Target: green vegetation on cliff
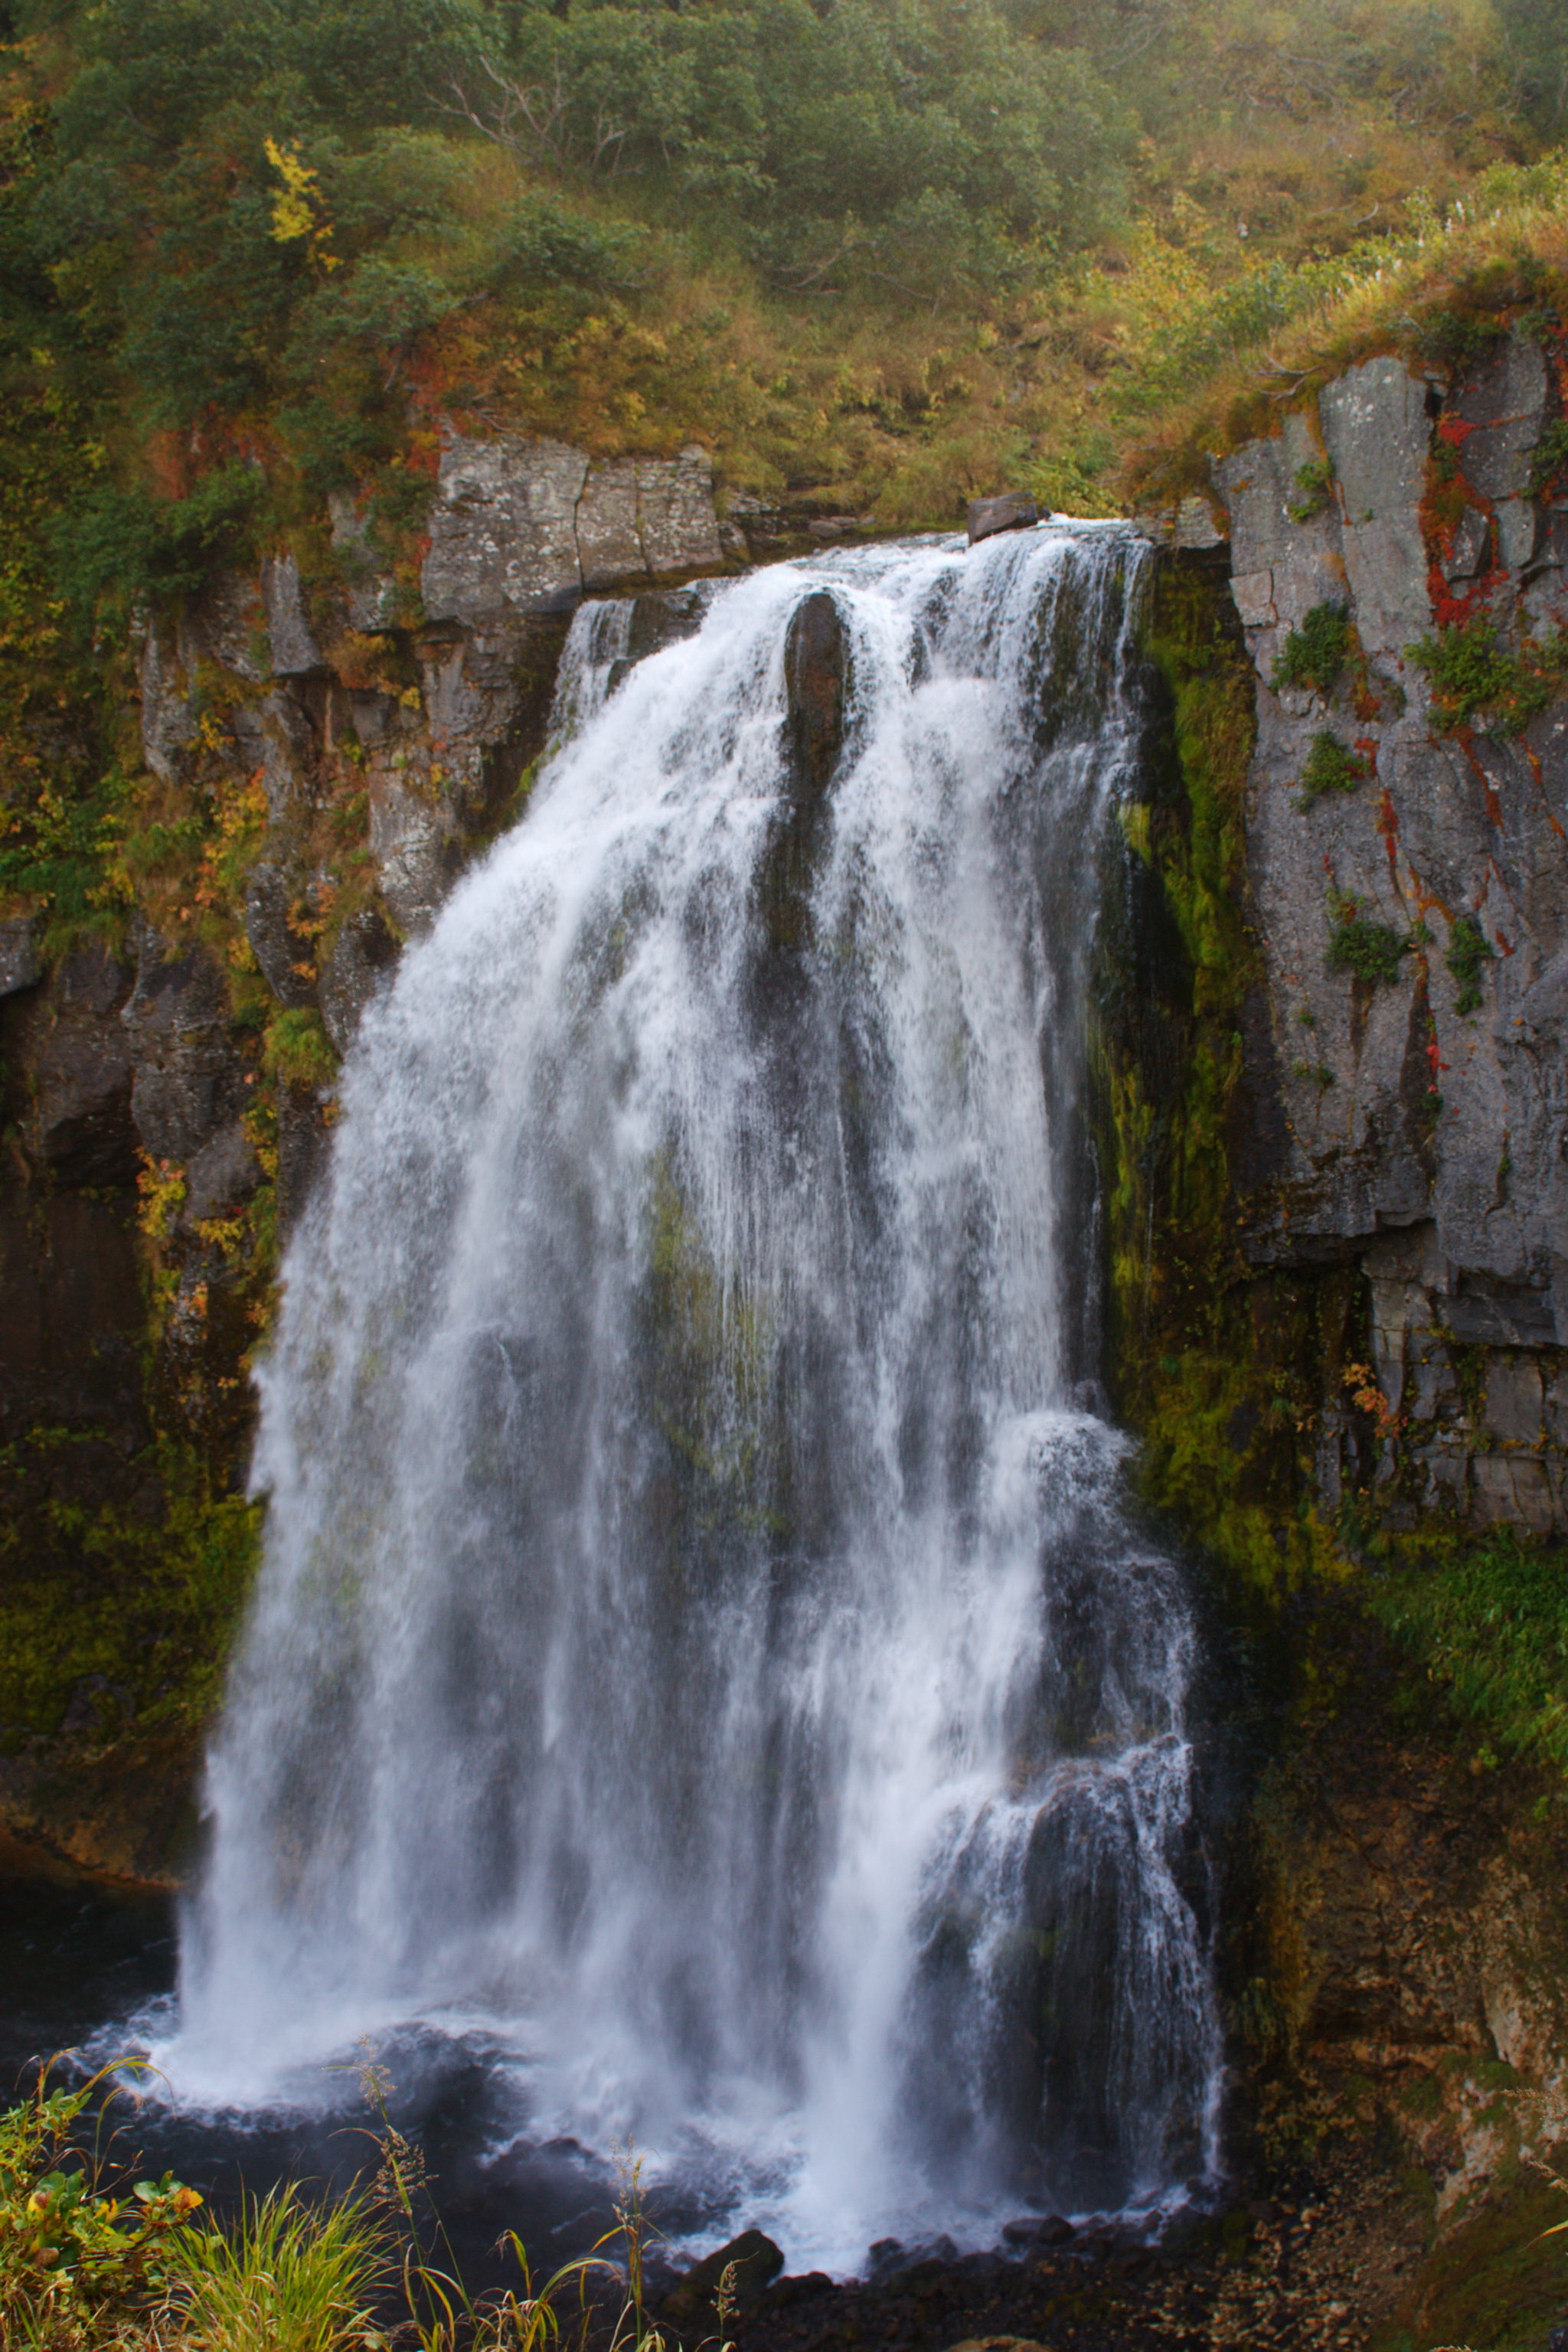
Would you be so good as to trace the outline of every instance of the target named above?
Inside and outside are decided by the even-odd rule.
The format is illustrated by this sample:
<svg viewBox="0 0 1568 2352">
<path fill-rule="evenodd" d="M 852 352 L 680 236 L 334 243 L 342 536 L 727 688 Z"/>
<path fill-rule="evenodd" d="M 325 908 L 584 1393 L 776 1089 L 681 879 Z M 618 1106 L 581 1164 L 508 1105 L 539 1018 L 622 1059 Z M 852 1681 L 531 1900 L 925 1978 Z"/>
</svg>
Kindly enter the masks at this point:
<svg viewBox="0 0 1568 2352">
<path fill-rule="evenodd" d="M 1443 1685 L 1463 1714 L 1476 1721 L 1507 1751 L 1533 1756 L 1568 1774 L 1568 1567 L 1563 1550 L 1532 1545 L 1507 1527 L 1464 1540 L 1451 1538 L 1397 1560 L 1370 1586 L 1373 1612 Z"/>
<path fill-rule="evenodd" d="M 1126 810 L 1122 888 L 1112 891 L 1097 1033 L 1101 1150 L 1106 1167 L 1114 1361 L 1121 1405 L 1142 1439 L 1138 1484 L 1146 1501 L 1199 1538 L 1222 1569 L 1239 1612 L 1269 1612 L 1301 1580 L 1333 1565 L 1333 1537 L 1311 1506 L 1311 1431 L 1323 1360 L 1334 1359 L 1346 1310 L 1347 1282 L 1258 1281 L 1240 1257 L 1234 1216 L 1236 1108 L 1248 1084 L 1245 1031 L 1258 1009 L 1262 961 L 1247 923 L 1245 796 L 1256 728 L 1253 672 L 1229 606 L 1199 562 L 1162 564 L 1144 625 L 1144 645 L 1162 682 L 1169 723 L 1145 801 Z"/>
<path fill-rule="evenodd" d="M 1542 325 L 1568 310 L 1568 151 L 1560 148 L 1529 163 L 1489 165 L 1444 205 L 1434 204 L 1425 188 L 1411 197 L 1399 227 L 1328 256 L 1314 253 L 1268 273 L 1267 296 L 1235 311 L 1232 299 L 1250 282 L 1244 278 L 1194 323 L 1198 341 L 1184 350 L 1186 367 L 1169 373 L 1160 415 L 1128 441 L 1117 477 L 1126 498 L 1145 502 L 1207 490 L 1211 458 L 1249 439 L 1277 430 L 1287 408 L 1306 406 L 1332 377 L 1376 352 L 1402 352 L 1445 367 L 1476 360 L 1513 320 Z M 1536 691 L 1542 653 L 1501 677 L 1489 673 L 1482 639 L 1450 646 L 1437 640 L 1431 659 L 1451 672 L 1453 695 Z"/>
<path fill-rule="evenodd" d="M 1127 416 L 1190 390 L 1195 374 L 1291 312 L 1297 275 L 1412 233 L 1501 150 L 1521 158 L 1552 124 L 1544 103 L 1552 45 L 1469 5 L 1286 6 L 1263 25 L 1230 0 L 1193 0 L 1175 18 L 1149 0 L 700 0 L 700 5 L 487 5 L 487 0 L 334 0 L 334 4 L 17 0 L 10 10 L 0 228 L 8 389 L 68 408 L 79 436 L 54 545 L 58 583 L 79 613 L 186 586 L 213 558 L 254 544 L 336 487 L 374 486 L 377 523 L 392 535 L 416 523 L 437 411 L 553 432 L 598 450 L 709 441 L 731 484 L 775 493 L 805 483 L 889 524 L 948 520 L 955 495 L 1022 472 L 1058 501 L 1089 501 Z"/>
</svg>

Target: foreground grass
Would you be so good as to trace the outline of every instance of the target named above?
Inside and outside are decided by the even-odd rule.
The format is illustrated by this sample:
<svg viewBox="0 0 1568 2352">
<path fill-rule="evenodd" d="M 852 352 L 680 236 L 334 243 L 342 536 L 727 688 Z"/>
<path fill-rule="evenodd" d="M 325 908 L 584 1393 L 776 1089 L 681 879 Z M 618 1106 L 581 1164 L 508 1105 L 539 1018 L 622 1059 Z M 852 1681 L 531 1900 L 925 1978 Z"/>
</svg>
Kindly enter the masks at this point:
<svg viewBox="0 0 1568 2352">
<path fill-rule="evenodd" d="M 185 2230 L 177 2244 L 171 2316 L 185 2342 L 236 2352 L 333 2352 L 342 2344 L 368 2341 L 376 2332 L 370 2315 L 389 2269 L 386 2231 L 363 2197 L 321 2205 L 308 2203 L 293 2184 L 246 2204 L 232 2233 L 213 2228 Z"/>
<path fill-rule="evenodd" d="M 369 2190 L 317 2200 L 291 2183 L 243 2204 L 227 2229 L 199 2218 L 201 2195 L 172 2179 L 134 2180 L 105 2121 L 127 2096 L 113 2068 L 67 2089 L 43 2070 L 31 2095 L 0 2116 L 0 2352 L 381 2352 L 393 2342 L 441 2352 L 533 2352 L 569 2342 L 607 2352 L 667 2352 L 644 2307 L 643 2261 L 647 2227 L 635 2163 L 624 2176 L 616 2228 L 589 2256 L 566 2263 L 536 2286 L 521 2243 L 511 2235 L 521 2288 L 476 2301 L 466 2289 L 426 2197 L 419 2155 L 389 2121 L 386 2078 L 367 2058 L 361 2083 L 372 2108 L 380 2168 Z M 721 2330 L 730 2306 L 722 2286 L 718 2304 Z"/>
</svg>

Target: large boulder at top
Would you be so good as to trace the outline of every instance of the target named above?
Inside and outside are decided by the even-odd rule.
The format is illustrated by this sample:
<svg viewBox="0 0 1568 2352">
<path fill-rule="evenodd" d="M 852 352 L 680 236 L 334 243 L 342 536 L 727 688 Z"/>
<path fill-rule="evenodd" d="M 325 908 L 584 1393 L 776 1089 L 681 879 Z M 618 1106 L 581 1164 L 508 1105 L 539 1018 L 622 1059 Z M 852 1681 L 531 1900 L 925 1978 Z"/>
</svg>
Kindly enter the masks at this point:
<svg viewBox="0 0 1568 2352">
<path fill-rule="evenodd" d="M 451 433 L 443 448 L 421 585 L 426 620 L 432 625 L 455 625 L 484 634 L 504 633 L 520 616 L 567 610 L 587 591 L 719 568 L 724 561 L 713 498 L 711 460 L 695 445 L 670 460 L 634 456 L 592 466 L 583 452 L 551 440 L 479 439 Z"/>
<path fill-rule="evenodd" d="M 624 457 L 591 467 L 576 509 L 575 532 L 582 588 L 592 593 L 636 576 L 647 569 L 638 526 L 638 467 L 636 458 Z"/>
<path fill-rule="evenodd" d="M 1015 493 L 969 501 L 967 511 L 968 539 L 971 545 L 998 533 L 1032 527 L 1040 520 L 1036 500 L 1026 495 Z"/>
<path fill-rule="evenodd" d="M 677 2320 L 697 2318 L 714 2309 L 726 2271 L 731 2271 L 731 2298 L 740 2308 L 755 2302 L 784 2266 L 782 2250 L 759 2229 L 747 2230 L 694 2266 L 664 2300 L 662 2310 Z"/>
<path fill-rule="evenodd" d="M 711 462 L 705 449 L 691 444 L 671 460 L 637 459 L 638 530 L 646 570 L 656 578 L 719 568 L 723 560 L 713 496 Z"/>
<path fill-rule="evenodd" d="M 503 437 L 479 439 L 452 433 L 445 442 L 438 467 L 437 498 L 429 520 L 429 549 L 422 569 L 421 590 L 427 622 L 450 622 L 479 630 L 493 630 L 513 616 L 566 608 L 581 595 L 582 575 L 575 534 L 576 508 L 589 467 L 585 454 L 553 441 L 521 442 Z"/>
</svg>

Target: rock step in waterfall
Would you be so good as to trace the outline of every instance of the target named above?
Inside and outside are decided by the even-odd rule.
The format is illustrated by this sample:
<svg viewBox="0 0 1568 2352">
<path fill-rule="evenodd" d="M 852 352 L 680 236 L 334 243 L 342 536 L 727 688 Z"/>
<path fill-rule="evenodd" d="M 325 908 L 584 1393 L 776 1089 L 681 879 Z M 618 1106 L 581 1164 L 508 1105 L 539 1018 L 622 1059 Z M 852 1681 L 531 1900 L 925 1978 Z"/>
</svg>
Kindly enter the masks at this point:
<svg viewBox="0 0 1568 2352">
<path fill-rule="evenodd" d="M 1135 776 L 1144 715 L 1133 645 L 1145 550 L 1128 531 L 1082 526 L 845 552 L 670 598 L 658 628 L 634 606 L 585 605 L 574 621 L 558 701 L 559 742 L 522 820 L 459 887 L 366 1019 L 346 1069 L 329 1177 L 289 1248 L 254 1476 L 269 1501 L 266 1558 L 207 1772 L 211 1857 L 184 1923 L 179 2032 L 159 2055 L 182 2096 L 208 2103 L 310 2098 L 346 2046 L 409 2021 L 506 2057 L 519 2142 L 567 2132 L 592 2148 L 635 2137 L 653 2169 L 767 2227 L 799 2259 L 851 2266 L 879 2235 L 992 2229 L 1005 2213 L 1152 2202 L 1215 2166 L 1218 2061 L 1186 1718 L 1194 1637 L 1180 1571 L 1129 1525 L 1117 1497 L 1124 1440 L 1075 1401 L 1100 1369 L 1094 1189 L 1084 1100 L 1086 1003 L 1112 804 Z"/>
</svg>

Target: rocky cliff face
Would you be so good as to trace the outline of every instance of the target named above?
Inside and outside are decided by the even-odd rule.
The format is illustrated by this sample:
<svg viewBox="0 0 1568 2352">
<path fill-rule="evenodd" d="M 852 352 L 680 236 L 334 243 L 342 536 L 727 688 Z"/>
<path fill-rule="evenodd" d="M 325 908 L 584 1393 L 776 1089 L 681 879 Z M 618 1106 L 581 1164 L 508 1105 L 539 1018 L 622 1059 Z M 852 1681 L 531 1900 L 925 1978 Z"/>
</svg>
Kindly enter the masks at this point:
<svg viewBox="0 0 1568 2352">
<path fill-rule="evenodd" d="M 720 571 L 726 561 L 705 452 L 597 463 L 562 445 L 447 436 L 417 565 L 379 571 L 372 536 L 353 507 L 339 501 L 317 534 L 147 620 L 138 652 L 142 818 L 126 850 L 138 903 L 121 939 L 47 957 L 37 921 L 0 923 L 0 1048 L 8 1148 L 0 1173 L 0 1487 L 10 1538 L 0 1557 L 0 1819 L 123 1874 L 163 1872 L 199 1719 L 214 1700 L 255 1530 L 242 1488 L 249 1416 L 248 1350 L 268 1314 L 279 1237 L 307 1197 L 331 1122 L 335 1064 L 408 939 L 425 929 L 464 863 L 515 811 L 544 742 L 557 661 L 571 608 L 594 589 L 647 592 L 647 642 L 672 623 L 658 584 Z"/>
<path fill-rule="evenodd" d="M 1174 698 L 1173 770 L 1128 823 L 1134 883 L 1118 983 L 1131 1000 L 1114 1053 L 1119 1166 L 1158 1172 L 1110 1203 L 1124 1237 L 1117 1295 L 1147 1375 L 1131 1407 L 1147 1427 L 1156 1499 L 1176 1505 L 1225 1564 L 1220 1608 L 1249 1620 L 1277 1657 L 1268 1727 L 1247 1773 L 1240 1872 L 1228 1904 L 1240 2097 L 1260 2145 L 1293 2163 L 1356 2139 L 1389 2154 L 1434 2255 L 1399 2289 L 1400 2322 L 1428 2340 L 1440 2323 L 1477 2342 L 1551 2292 L 1521 2251 L 1551 2220 L 1531 2164 L 1568 2129 L 1562 2052 L 1564 1921 L 1557 1773 L 1499 1759 L 1412 1662 L 1371 1631 L 1345 1559 L 1392 1537 L 1395 1567 L 1428 1557 L 1402 1535 L 1500 1525 L 1546 1536 L 1568 1529 L 1568 356 L 1558 335 L 1517 329 L 1447 369 L 1384 355 L 1353 367 L 1214 467 L 1213 493 L 1173 517 L 1151 639 Z"/>
<path fill-rule="evenodd" d="M 1434 1508 L 1543 1531 L 1568 1528 L 1568 1081 L 1562 1047 L 1568 989 L 1568 669 L 1559 632 L 1568 616 L 1568 453 L 1563 350 L 1515 331 L 1469 369 L 1424 373 L 1392 355 L 1350 370 L 1272 437 L 1246 445 L 1215 467 L 1216 513 L 1184 509 L 1178 538 L 1229 541 L 1232 594 L 1256 671 L 1258 740 L 1247 783 L 1246 867 L 1265 982 L 1245 1021 L 1250 1130 L 1237 1157 L 1246 1257 L 1258 1270 L 1352 1265 L 1370 1286 L 1372 1366 L 1385 1405 L 1376 1482 L 1384 1519 L 1396 1526 Z M 1351 1408 L 1342 1396 L 1321 1414 L 1317 1485 L 1327 1507 L 1340 1501 Z"/>
</svg>

